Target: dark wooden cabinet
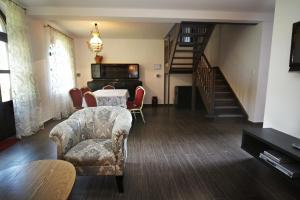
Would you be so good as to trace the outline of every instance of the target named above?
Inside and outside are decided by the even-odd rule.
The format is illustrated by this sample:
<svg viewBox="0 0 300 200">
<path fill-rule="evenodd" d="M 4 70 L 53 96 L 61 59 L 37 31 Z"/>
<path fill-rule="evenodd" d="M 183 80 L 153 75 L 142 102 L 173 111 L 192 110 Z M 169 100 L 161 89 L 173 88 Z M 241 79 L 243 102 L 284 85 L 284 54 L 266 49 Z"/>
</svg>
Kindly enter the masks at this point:
<svg viewBox="0 0 300 200">
<path fill-rule="evenodd" d="M 192 86 L 175 86 L 175 98 L 174 103 L 177 109 L 178 108 L 191 108 L 192 89 Z"/>
<path fill-rule="evenodd" d="M 109 64 L 91 64 L 91 74 L 93 79 L 139 79 L 139 64 L 123 64 L 111 63 Z"/>
<path fill-rule="evenodd" d="M 137 86 L 142 86 L 142 82 L 139 79 L 139 64 L 121 64 L 112 63 L 108 64 L 91 64 L 91 73 L 93 80 L 88 82 L 87 81 L 87 86 L 93 91 L 97 90 L 102 89 L 103 86 L 108 85 L 112 85 L 117 89 L 128 89 L 130 95 L 129 100 L 133 100 L 135 95 L 135 90 Z"/>
<path fill-rule="evenodd" d="M 15 120 L 14 116 L 13 101 L 10 101 L 6 102 L 0 102 L 0 140 L 3 140 L 9 137 L 12 137 L 16 135 Z"/>
<path fill-rule="evenodd" d="M 183 109 L 191 109 L 192 103 L 192 86 L 175 86 L 175 96 L 174 103 L 176 108 Z M 201 99 L 200 95 L 197 92 L 196 95 L 196 108 L 199 110 L 205 109 Z"/>
</svg>

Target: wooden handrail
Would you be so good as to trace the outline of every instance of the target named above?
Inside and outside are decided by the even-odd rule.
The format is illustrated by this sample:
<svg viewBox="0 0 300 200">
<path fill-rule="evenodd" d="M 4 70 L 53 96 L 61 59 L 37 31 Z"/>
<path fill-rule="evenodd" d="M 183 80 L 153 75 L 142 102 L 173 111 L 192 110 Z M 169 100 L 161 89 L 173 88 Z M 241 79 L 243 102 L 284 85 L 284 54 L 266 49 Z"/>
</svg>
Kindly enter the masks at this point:
<svg viewBox="0 0 300 200">
<path fill-rule="evenodd" d="M 202 98 L 204 104 L 209 115 L 213 115 L 214 114 L 215 94 L 215 82 L 216 72 L 215 68 L 212 67 L 204 53 L 201 55 L 200 61 L 196 70 L 197 78 L 196 76 L 197 84 L 197 85 L 200 91 L 200 94 Z"/>
<path fill-rule="evenodd" d="M 175 53 L 176 48 L 178 41 L 181 25 L 177 23 L 177 25 L 176 23 L 168 34 L 167 36 L 170 43 L 170 39 L 172 36 L 173 40 L 173 41 L 170 46 L 172 46 L 170 47 L 168 52 L 166 52 L 168 55 L 167 67 L 166 71 L 169 72 L 170 69 L 172 64 Z"/>
<path fill-rule="evenodd" d="M 175 40 L 173 41 L 172 48 L 170 54 L 171 52 L 170 57 L 172 59 L 169 59 L 168 66 L 171 66 L 174 58 L 176 48 L 178 41 L 180 31 L 181 27 L 181 25 L 180 24 L 176 24 L 175 31 L 174 29 L 175 33 Z"/>
<path fill-rule="evenodd" d="M 170 30 L 166 35 L 164 38 L 166 38 L 170 36 L 171 34 L 172 36 L 172 33 L 174 30 L 177 24 L 178 23 L 174 24 Z"/>
<path fill-rule="evenodd" d="M 208 67 L 211 69 L 212 67 L 205 54 L 203 53 L 202 55 Z"/>
</svg>

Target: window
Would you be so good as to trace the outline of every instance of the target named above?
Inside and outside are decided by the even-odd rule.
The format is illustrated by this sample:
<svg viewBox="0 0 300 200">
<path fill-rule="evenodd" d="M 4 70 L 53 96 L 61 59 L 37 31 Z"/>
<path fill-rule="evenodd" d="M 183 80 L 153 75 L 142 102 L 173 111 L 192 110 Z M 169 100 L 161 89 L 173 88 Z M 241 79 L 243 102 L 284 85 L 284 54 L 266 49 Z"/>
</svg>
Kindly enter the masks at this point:
<svg viewBox="0 0 300 200">
<path fill-rule="evenodd" d="M 8 63 L 8 55 L 7 42 L 6 23 L 6 18 L 2 11 L 0 9 L 0 59 L 0 102 L 3 102 L 11 100 L 11 86 L 10 75 L 10 71 Z"/>
</svg>

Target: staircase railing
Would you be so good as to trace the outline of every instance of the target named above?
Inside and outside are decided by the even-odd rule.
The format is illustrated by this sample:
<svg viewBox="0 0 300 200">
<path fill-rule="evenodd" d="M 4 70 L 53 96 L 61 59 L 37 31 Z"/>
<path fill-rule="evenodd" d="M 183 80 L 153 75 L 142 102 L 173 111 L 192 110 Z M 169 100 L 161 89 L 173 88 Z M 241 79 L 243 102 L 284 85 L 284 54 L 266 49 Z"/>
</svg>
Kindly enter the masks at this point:
<svg viewBox="0 0 300 200">
<path fill-rule="evenodd" d="M 172 67 L 173 61 L 177 46 L 182 47 L 192 47 L 193 58 L 192 71 L 193 75 L 192 96 L 192 109 L 195 110 L 196 100 L 196 85 L 197 85 L 206 108 L 209 114 L 214 114 L 214 87 L 215 71 L 210 65 L 207 59 L 203 53 L 214 28 L 215 24 L 211 23 L 189 22 L 183 22 L 181 23 L 175 24 L 165 38 L 165 75 L 168 79 L 165 82 L 165 88 L 168 86 L 167 93 L 165 89 L 165 96 L 166 97 L 167 95 L 169 103 L 170 90 L 169 92 L 170 78 L 169 74 Z M 179 69 L 178 67 L 173 69 Z"/>
<path fill-rule="evenodd" d="M 206 24 L 204 25 L 198 26 L 198 30 L 200 34 L 195 38 L 196 44 L 201 44 L 199 45 L 195 45 L 194 48 L 195 55 L 194 56 L 194 68 L 197 68 L 198 65 L 201 60 L 204 51 L 207 45 L 211 35 L 214 29 L 215 25 L 216 24 Z"/>
<path fill-rule="evenodd" d="M 211 66 L 205 54 L 202 54 L 201 58 L 199 61 L 196 71 L 196 75 L 197 75 L 196 79 L 196 83 L 200 92 L 203 102 L 208 113 L 208 115 L 212 115 L 214 114 L 215 94 L 215 87 L 216 69 Z"/>
<path fill-rule="evenodd" d="M 165 41 L 165 72 L 169 72 L 170 69 L 173 61 L 173 59 L 175 52 L 178 41 L 179 33 L 180 33 L 180 29 L 181 25 L 178 23 L 176 24 L 175 24 L 167 35 L 166 34 Z"/>
</svg>

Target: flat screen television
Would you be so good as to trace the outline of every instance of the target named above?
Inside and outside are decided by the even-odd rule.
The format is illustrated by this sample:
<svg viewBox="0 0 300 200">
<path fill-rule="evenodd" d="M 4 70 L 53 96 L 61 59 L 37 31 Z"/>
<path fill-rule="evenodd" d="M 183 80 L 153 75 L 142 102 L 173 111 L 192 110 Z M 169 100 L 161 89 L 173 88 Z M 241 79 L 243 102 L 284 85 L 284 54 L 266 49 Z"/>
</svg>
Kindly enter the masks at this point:
<svg viewBox="0 0 300 200">
<path fill-rule="evenodd" d="M 290 68 L 289 71 L 300 71 L 300 22 L 298 22 L 293 24 L 292 37 L 291 47 L 290 58 L 290 65 L 289 63 Z"/>
<path fill-rule="evenodd" d="M 139 64 L 91 64 L 91 68 L 92 76 L 93 79 L 139 79 Z"/>
</svg>

